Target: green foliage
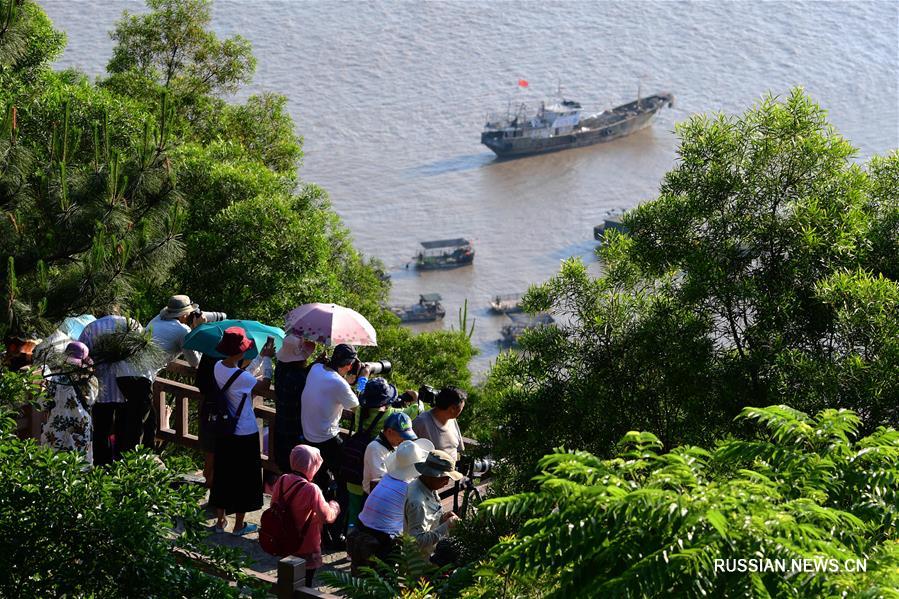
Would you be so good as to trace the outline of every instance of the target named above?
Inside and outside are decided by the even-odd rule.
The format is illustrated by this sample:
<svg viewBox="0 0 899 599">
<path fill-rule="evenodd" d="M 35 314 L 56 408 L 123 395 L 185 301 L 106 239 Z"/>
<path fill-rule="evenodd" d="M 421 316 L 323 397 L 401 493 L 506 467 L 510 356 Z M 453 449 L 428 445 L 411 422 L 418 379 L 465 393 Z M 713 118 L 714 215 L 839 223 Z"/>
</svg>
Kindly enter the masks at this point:
<svg viewBox="0 0 899 599">
<path fill-rule="evenodd" d="M 302 139 L 295 132 L 293 119 L 286 110 L 287 99 L 284 95 L 267 92 L 262 94 L 249 96 L 245 104 L 231 105 L 217 98 L 207 98 L 209 106 L 203 109 L 201 116 L 194 125 L 194 133 L 197 140 L 204 144 L 212 144 L 220 140 L 228 140 L 244 148 L 249 158 L 278 173 L 288 176 L 294 175 L 302 156 Z"/>
<path fill-rule="evenodd" d="M 467 389 L 471 389 L 471 375 L 467 365 L 476 352 L 467 336 L 457 331 L 437 331 L 414 334 L 406 328 L 393 324 L 378 327 L 379 347 L 364 350 L 363 359 L 386 359 L 392 362 L 394 369 L 390 377 L 392 382 L 400 389 L 418 389 L 423 383 L 438 388 L 452 385 Z"/>
<path fill-rule="evenodd" d="M 0 105 L 9 101 L 6 95 L 14 92 L 22 86 L 31 84 L 61 54 L 65 44 L 65 35 L 53 29 L 52 24 L 43 11 L 33 1 L 11 0 L 0 0 Z"/>
<path fill-rule="evenodd" d="M 507 474 L 521 486 L 531 477 L 533 459 L 557 446 L 576 447 L 607 456 L 619 436 L 632 429 L 654 430 L 666 444 L 706 443 L 734 428 L 730 421 L 743 406 L 787 401 L 801 410 L 816 411 L 825 407 L 852 407 L 862 416 L 864 431 L 898 420 L 894 407 L 899 399 L 895 320 L 899 203 L 894 195 L 899 174 L 899 154 L 873 159 L 866 169 L 853 162 L 854 149 L 827 124 L 824 112 L 799 90 L 784 99 L 769 98 L 740 117 L 694 117 L 678 126 L 681 141 L 678 165 L 664 178 L 659 197 L 624 216 L 630 234 L 609 233 L 601 251 L 607 274 L 593 280 L 579 261 L 566 261 L 557 277 L 531 290 L 526 300 L 532 310 L 552 310 L 559 324 L 525 335 L 520 352 L 501 356 L 487 383 L 485 428 L 503 433 L 495 438 L 495 453 L 506 458 Z"/>
<path fill-rule="evenodd" d="M 107 469 L 89 467 L 78 452 L 61 452 L 13 437 L 11 418 L 0 418 L 0 476 L 5 481 L 0 487 L 0 528 L 9 533 L 0 538 L 0 596 L 9 597 L 91 596 L 116 597 L 237 597 L 238 589 L 178 558 L 177 550 L 205 556 L 211 568 L 237 581 L 239 589 L 255 583 L 240 571 L 241 562 L 234 551 L 206 545 L 205 512 L 199 505 L 205 490 L 178 482 L 180 471 L 167 467 L 145 450 L 131 453 Z M 35 382 L 28 374 L 0 371 L 0 414 L 5 415 L 35 393 Z M 257 587 L 252 594 L 263 597 L 264 590 Z"/>
<path fill-rule="evenodd" d="M 70 105 L 65 101 L 52 132 L 46 160 L 38 160 L 9 123 L 0 128 L 10 132 L 0 140 L 0 220 L 3 234 L 0 238 L 0 277 L 6 310 L 0 315 L 0 329 L 18 331 L 46 331 L 66 315 L 90 312 L 107 313 L 113 305 L 125 304 L 134 290 L 133 281 L 159 282 L 180 254 L 179 228 L 183 219 L 178 195 L 166 155 L 168 111 L 164 101 L 154 121 L 145 121 L 139 144 L 118 148 L 110 144 L 106 126 L 94 129 L 88 154 L 93 158 L 88 162 L 77 162 L 80 132 L 72 126 Z"/>
<path fill-rule="evenodd" d="M 24 89 L 13 99 L 18 110 L 18 123 L 22 142 L 28 145 L 39 162 L 50 161 L 55 139 L 62 135 L 66 110 L 68 110 L 68 144 L 67 159 L 69 163 L 90 164 L 97 160 L 96 151 L 104 158 L 114 147 L 122 150 L 139 145 L 142 141 L 145 124 L 158 118 L 159 101 L 149 106 L 93 85 L 84 74 L 70 70 L 61 72 L 46 71 L 30 86 Z"/>
<path fill-rule="evenodd" d="M 258 160 L 248 155 L 248 151 L 232 141 L 218 141 L 203 145 L 194 143 L 182 145 L 173 152 L 173 160 L 178 173 L 178 183 L 189 203 L 187 226 L 188 231 L 201 231 L 207 228 L 211 219 L 224 209 L 234 204 L 260 197 L 287 196 L 295 190 L 296 182 L 293 177 L 272 171 Z"/>
<path fill-rule="evenodd" d="M 485 501 L 481 508 L 499 516 L 529 518 L 516 535 L 496 547 L 492 567 L 549 578 L 557 585 L 551 596 L 568 597 L 837 596 L 846 590 L 878 597 L 894 588 L 896 549 L 890 538 L 895 534 L 899 488 L 895 483 L 899 464 L 899 432 L 880 428 L 871 435 L 853 442 L 861 419 L 846 410 L 825 410 L 813 418 L 785 406 L 743 409 L 740 419 L 749 426 L 757 422 L 756 435 L 748 440 L 725 440 L 712 451 L 688 445 L 661 454 L 661 444 L 652 433 L 627 433 L 613 459 L 602 460 L 586 452 L 557 452 L 541 459 L 537 491 Z M 780 572 L 733 573 L 715 571 L 714 559 L 784 558 L 789 569 L 793 559 L 868 559 L 869 571 L 865 577 L 802 573 L 792 577 Z"/>
<path fill-rule="evenodd" d="M 319 191 L 308 185 L 300 196 L 258 197 L 232 204 L 213 217 L 206 230 L 194 232 L 187 242 L 187 251 L 192 263 L 185 263 L 184 289 L 208 305 L 241 317 L 276 323 L 291 309 L 304 303 L 317 301 L 356 305 L 366 291 L 364 278 L 355 279 L 355 269 L 361 257 L 344 241 L 346 234 L 335 215 L 327 206 L 319 203 Z M 214 269 L 196 269 L 194 262 L 219 265 Z M 355 286 L 346 285 L 349 279 Z"/>
<path fill-rule="evenodd" d="M 255 69 L 255 61 L 248 41 L 238 35 L 221 41 L 209 28 L 211 17 L 211 0 L 147 0 L 148 13 L 136 15 L 125 13 L 110 36 L 117 42 L 106 70 L 112 74 L 134 72 L 170 91 L 178 98 L 195 97 L 216 93 L 235 92 L 240 84 L 249 82 Z"/>
<path fill-rule="evenodd" d="M 322 573 L 321 578 L 328 585 L 335 587 L 343 596 L 358 599 L 392 599 L 396 597 L 407 599 L 428 599 L 440 596 L 454 596 L 448 593 L 450 589 L 457 589 L 456 580 L 444 576 L 446 570 L 433 565 L 422 554 L 414 538 L 404 534 L 388 565 L 376 559 L 374 567 L 365 567 L 361 569 L 361 575 L 355 577 L 346 572 L 327 571 Z"/>
</svg>

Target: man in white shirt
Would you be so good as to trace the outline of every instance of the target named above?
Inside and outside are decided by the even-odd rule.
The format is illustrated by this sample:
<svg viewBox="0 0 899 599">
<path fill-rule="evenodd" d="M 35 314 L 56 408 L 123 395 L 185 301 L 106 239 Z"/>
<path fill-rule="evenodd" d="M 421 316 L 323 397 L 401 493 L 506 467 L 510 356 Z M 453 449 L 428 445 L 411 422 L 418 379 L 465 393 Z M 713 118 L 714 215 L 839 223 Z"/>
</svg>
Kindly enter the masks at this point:
<svg viewBox="0 0 899 599">
<path fill-rule="evenodd" d="M 347 378 L 357 359 L 356 350 L 349 344 L 338 344 L 327 364 L 317 363 L 310 368 L 301 399 L 301 414 L 303 434 L 306 444 L 318 448 L 322 454 L 323 464 L 314 481 L 325 493 L 327 499 L 333 499 L 335 495 L 341 508 L 341 514 L 335 522 L 326 526 L 323 531 L 324 546 L 337 547 L 343 544 L 344 521 L 348 503 L 345 486 L 339 476 L 343 454 L 339 434 L 339 421 L 344 409 L 355 409 L 360 404 Z M 361 368 L 358 376 L 367 376 L 367 368 Z M 332 485 L 332 479 L 336 484 L 336 490 Z"/>
<path fill-rule="evenodd" d="M 201 324 L 205 323 L 205 318 L 201 315 L 190 317 L 199 309 L 198 304 L 192 303 L 189 297 L 185 295 L 175 295 L 170 298 L 165 308 L 144 327 L 151 331 L 153 341 L 165 354 L 164 363 L 160 363 L 160 370 L 183 354 L 186 361 L 193 367 L 197 367 L 201 357 L 200 352 L 189 350 L 184 350 L 183 346 L 185 337 L 195 328 Z"/>
</svg>

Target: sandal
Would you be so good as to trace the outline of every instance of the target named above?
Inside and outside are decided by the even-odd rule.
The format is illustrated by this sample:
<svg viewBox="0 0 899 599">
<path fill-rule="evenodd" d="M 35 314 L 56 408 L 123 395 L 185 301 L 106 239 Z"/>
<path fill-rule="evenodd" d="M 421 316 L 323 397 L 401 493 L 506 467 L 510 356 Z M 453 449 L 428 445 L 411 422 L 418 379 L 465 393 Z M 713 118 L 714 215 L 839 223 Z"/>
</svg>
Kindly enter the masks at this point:
<svg viewBox="0 0 899 599">
<path fill-rule="evenodd" d="M 232 532 L 233 535 L 238 536 L 244 536 L 253 532 L 257 531 L 258 527 L 256 524 L 251 523 L 247 523 L 240 529 Z"/>
</svg>

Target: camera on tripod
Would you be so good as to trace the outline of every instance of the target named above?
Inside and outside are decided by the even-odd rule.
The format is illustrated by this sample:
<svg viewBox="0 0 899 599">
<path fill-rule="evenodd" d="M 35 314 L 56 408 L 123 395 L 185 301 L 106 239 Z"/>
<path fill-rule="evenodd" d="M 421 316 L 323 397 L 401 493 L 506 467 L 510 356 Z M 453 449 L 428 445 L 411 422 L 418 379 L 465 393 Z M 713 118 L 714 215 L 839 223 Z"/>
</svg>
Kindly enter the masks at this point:
<svg viewBox="0 0 899 599">
<path fill-rule="evenodd" d="M 464 457 L 461 461 L 461 471 L 471 478 L 478 478 L 483 476 L 490 472 L 495 467 L 496 461 L 489 457 L 484 457 L 480 458 L 474 457 Z"/>
</svg>

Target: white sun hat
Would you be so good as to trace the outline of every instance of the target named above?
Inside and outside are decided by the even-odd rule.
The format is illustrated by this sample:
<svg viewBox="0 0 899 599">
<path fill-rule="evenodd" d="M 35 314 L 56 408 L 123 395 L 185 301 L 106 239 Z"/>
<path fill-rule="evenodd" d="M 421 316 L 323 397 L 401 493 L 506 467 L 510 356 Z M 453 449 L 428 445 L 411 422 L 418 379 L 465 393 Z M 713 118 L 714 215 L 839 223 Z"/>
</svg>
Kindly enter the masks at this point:
<svg viewBox="0 0 899 599">
<path fill-rule="evenodd" d="M 434 445 L 430 440 L 423 438 L 404 441 L 386 459 L 387 472 L 392 478 L 408 482 L 418 477 L 419 473 L 415 465 L 424 462 L 430 452 L 434 450 Z"/>
</svg>

